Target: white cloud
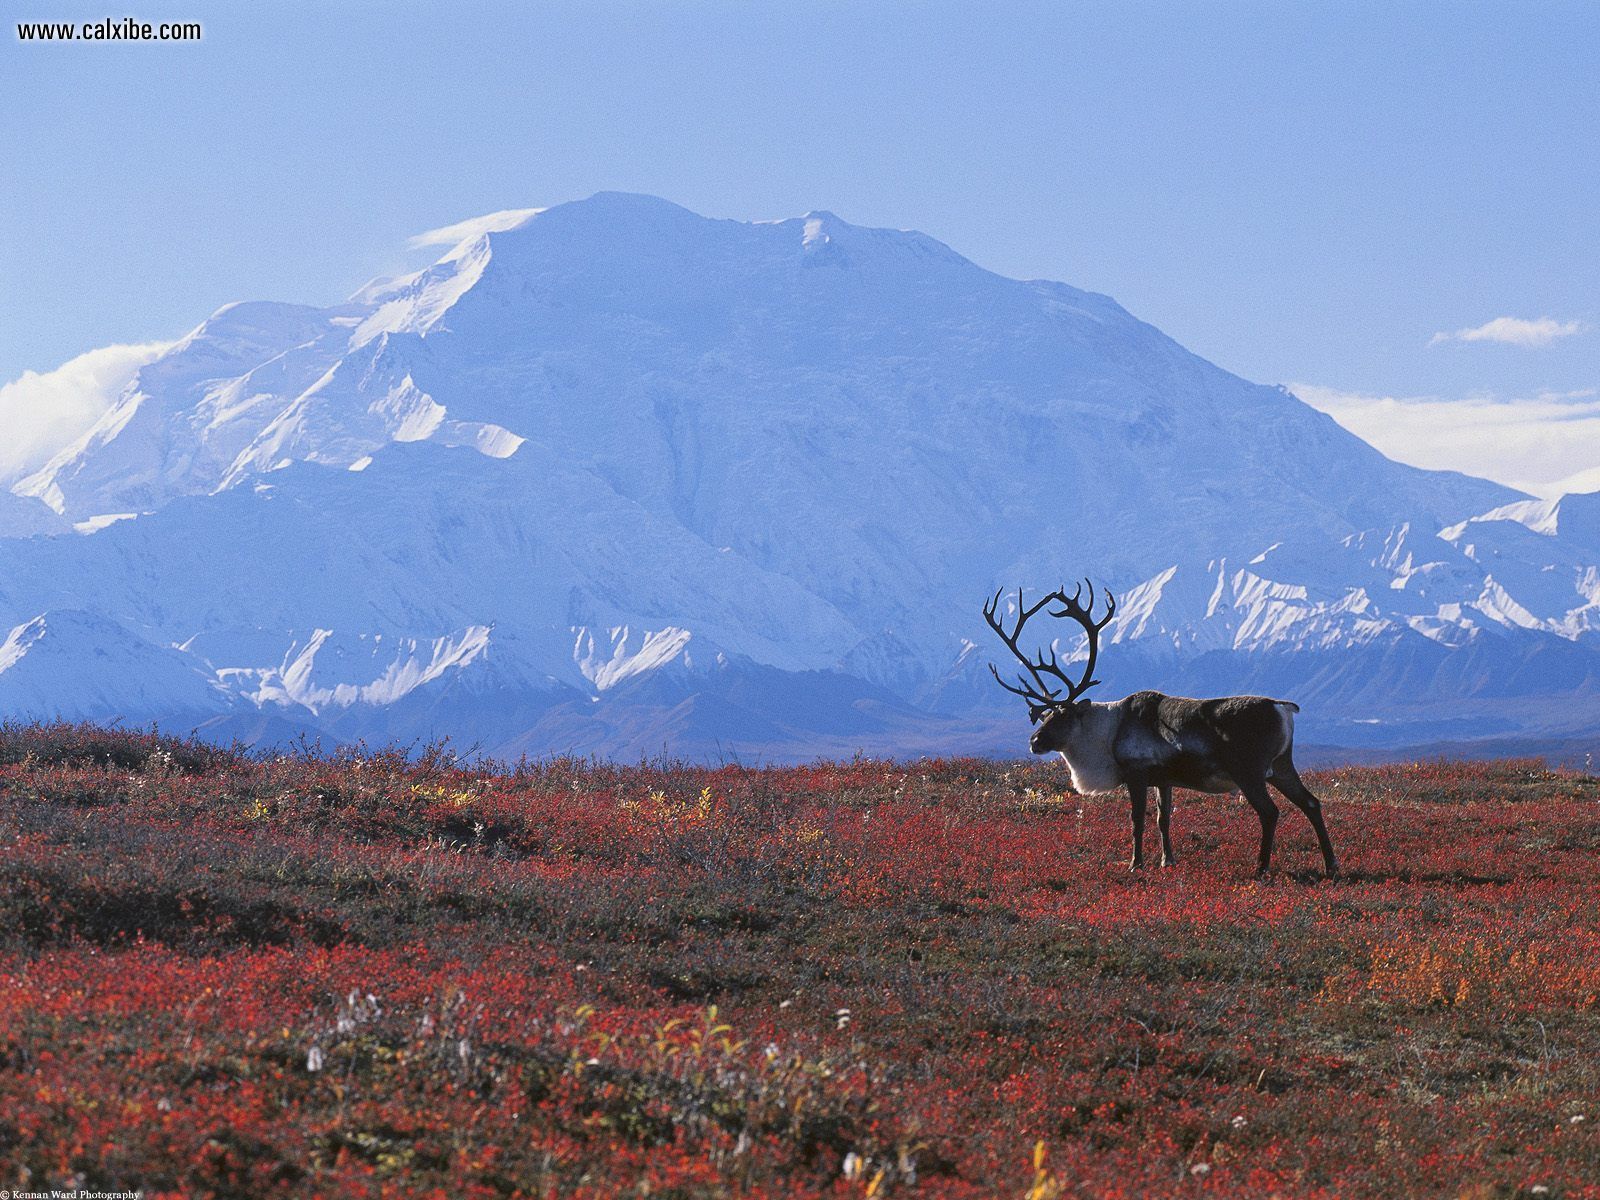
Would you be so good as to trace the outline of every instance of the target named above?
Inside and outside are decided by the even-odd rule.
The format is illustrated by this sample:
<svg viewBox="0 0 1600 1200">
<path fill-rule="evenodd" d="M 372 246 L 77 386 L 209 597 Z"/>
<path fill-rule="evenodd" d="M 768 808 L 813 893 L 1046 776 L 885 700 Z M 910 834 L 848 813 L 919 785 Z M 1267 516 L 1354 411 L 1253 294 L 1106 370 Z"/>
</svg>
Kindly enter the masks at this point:
<svg viewBox="0 0 1600 1200">
<path fill-rule="evenodd" d="M 1438 332 L 1430 339 L 1429 346 L 1451 341 L 1470 342 L 1492 342 L 1531 348 L 1544 347 L 1559 339 L 1583 332 L 1586 328 L 1582 322 L 1576 320 L 1561 322 L 1549 317 L 1543 317 L 1533 320 L 1503 316 L 1493 319 L 1477 327 L 1458 330 L 1454 332 Z"/>
<path fill-rule="evenodd" d="M 1593 492 L 1600 491 L 1600 464 L 1585 470 L 1582 470 L 1555 483 L 1547 494 L 1552 496 L 1561 494 Z"/>
<path fill-rule="evenodd" d="M 1567 393 L 1544 393 L 1532 398 L 1503 400 L 1480 396 L 1464 398 L 1372 396 L 1308 384 L 1289 384 L 1290 391 L 1393 459 L 1423 468 L 1456 470 L 1493 480 L 1540 496 L 1553 497 L 1569 491 L 1600 489 L 1600 396 L 1594 389 Z"/>
<path fill-rule="evenodd" d="M 488 233 L 499 232 L 513 228 L 544 210 L 536 208 L 506 210 L 470 219 L 424 232 L 409 239 L 408 245 L 414 249 L 443 245 L 454 245 L 462 241 Z"/>
<path fill-rule="evenodd" d="M 88 430 L 108 409 L 138 369 L 172 346 L 172 342 L 109 346 L 82 354 L 50 372 L 25 371 L 21 377 L 0 386 L 0 427 L 6 434 L 0 441 L 0 487 L 7 487 L 46 463 L 57 452 Z"/>
</svg>

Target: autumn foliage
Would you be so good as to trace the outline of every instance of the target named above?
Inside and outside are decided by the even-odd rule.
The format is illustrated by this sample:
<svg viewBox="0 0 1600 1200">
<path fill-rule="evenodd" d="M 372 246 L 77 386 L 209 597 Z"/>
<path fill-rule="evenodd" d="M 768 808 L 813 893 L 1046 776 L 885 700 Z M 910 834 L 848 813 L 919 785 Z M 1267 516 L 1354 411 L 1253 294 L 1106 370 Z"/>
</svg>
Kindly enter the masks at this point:
<svg viewBox="0 0 1600 1200">
<path fill-rule="evenodd" d="M 1067 795 L 1059 767 L 962 761 L 761 769 L 551 762 L 488 770 L 441 751 L 254 757 L 167 738 L 69 726 L 0 728 L 0 1189 L 139 1188 L 154 1196 L 718 1197 L 1600 1196 L 1600 782 L 1528 761 L 1349 769 L 1313 776 L 1348 875 L 1325 882 L 1309 826 L 1287 809 L 1273 877 L 1253 879 L 1257 819 L 1238 797 L 1179 796 L 1174 826 L 1179 865 L 1129 874 L 1125 801 Z"/>
</svg>

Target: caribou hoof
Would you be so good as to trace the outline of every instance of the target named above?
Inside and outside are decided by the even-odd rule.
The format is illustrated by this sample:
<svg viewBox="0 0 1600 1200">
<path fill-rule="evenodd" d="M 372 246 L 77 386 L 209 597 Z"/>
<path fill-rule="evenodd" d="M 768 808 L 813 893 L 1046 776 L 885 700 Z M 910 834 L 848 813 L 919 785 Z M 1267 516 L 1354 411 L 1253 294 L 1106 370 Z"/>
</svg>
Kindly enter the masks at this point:
<svg viewBox="0 0 1600 1200">
<path fill-rule="evenodd" d="M 1175 855 L 1163 855 L 1160 864 L 1163 867 L 1176 866 L 1178 861 Z"/>
<path fill-rule="evenodd" d="M 1144 869 L 1144 861 L 1141 859 L 1134 859 L 1129 864 L 1128 868 L 1130 872 L 1140 871 Z"/>
</svg>

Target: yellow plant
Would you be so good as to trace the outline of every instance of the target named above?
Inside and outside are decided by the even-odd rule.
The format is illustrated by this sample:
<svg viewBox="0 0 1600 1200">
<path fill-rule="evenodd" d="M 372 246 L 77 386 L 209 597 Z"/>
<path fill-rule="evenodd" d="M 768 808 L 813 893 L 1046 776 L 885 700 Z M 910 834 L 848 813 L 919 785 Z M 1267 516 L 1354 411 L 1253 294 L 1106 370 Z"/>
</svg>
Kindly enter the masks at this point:
<svg viewBox="0 0 1600 1200">
<path fill-rule="evenodd" d="M 707 824 L 714 815 L 715 799 L 710 786 L 705 786 L 695 800 L 677 800 L 669 797 L 664 790 L 650 790 L 644 803 L 630 799 L 621 801 L 620 807 L 624 812 L 664 827 L 690 827 Z"/>
<path fill-rule="evenodd" d="M 413 795 L 426 801 L 447 803 L 454 808 L 463 808 L 473 803 L 477 797 L 472 790 L 451 790 L 439 785 L 413 785 L 411 791 Z"/>
<path fill-rule="evenodd" d="M 1518 946 L 1505 940 L 1477 938 L 1422 945 L 1411 937 L 1374 948 L 1370 969 L 1329 980 L 1323 991 L 1326 1000 L 1352 999 L 1363 993 L 1388 1001 L 1454 1007 L 1476 1002 L 1499 1006 L 1514 1005 L 1531 997 L 1566 1002 L 1581 1008 L 1595 1007 L 1600 974 L 1583 954 L 1544 941 Z"/>
<path fill-rule="evenodd" d="M 1065 1187 L 1046 1167 L 1047 1148 L 1044 1140 L 1038 1140 L 1035 1145 L 1033 1153 L 1033 1181 L 1024 1195 L 1024 1200 L 1056 1200 L 1065 1193 Z"/>
</svg>

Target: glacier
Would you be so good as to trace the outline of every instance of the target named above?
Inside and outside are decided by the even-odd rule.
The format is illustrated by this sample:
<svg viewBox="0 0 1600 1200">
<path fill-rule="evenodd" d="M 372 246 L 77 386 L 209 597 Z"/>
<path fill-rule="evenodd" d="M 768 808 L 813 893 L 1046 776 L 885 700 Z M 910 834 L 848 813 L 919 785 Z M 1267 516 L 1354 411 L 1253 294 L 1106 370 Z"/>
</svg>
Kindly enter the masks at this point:
<svg viewBox="0 0 1600 1200">
<path fill-rule="evenodd" d="M 0 496 L 0 714 L 156 721 L 263 744 L 300 733 L 340 741 L 455 740 L 501 756 L 568 753 L 780 761 L 853 754 L 1020 753 L 1026 714 L 992 683 L 980 604 L 998 588 L 1090 576 L 1122 597 L 1102 661 L 1106 695 L 1145 686 L 1180 692 L 1265 691 L 1303 703 L 1302 739 L 1349 747 L 1583 739 L 1600 719 L 1600 492 L 1540 502 L 1485 480 L 1396 464 L 1282 388 L 1247 382 L 1201 359 L 1105 297 L 1053 282 L 1004 279 L 921 233 L 856 227 L 827 212 L 765 223 L 709 219 L 654 197 L 605 192 L 582 201 L 464 221 L 437 263 L 369 285 L 331 309 L 258 300 L 226 306 L 136 371 L 93 426 Z"/>
</svg>

